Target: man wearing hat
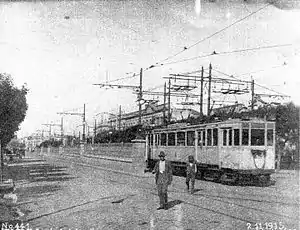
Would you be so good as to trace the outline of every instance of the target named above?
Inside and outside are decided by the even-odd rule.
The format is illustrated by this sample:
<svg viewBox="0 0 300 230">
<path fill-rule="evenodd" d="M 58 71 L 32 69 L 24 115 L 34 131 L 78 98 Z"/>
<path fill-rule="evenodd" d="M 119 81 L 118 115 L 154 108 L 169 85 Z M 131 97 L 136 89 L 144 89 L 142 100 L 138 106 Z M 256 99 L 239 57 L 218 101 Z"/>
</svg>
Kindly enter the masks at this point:
<svg viewBox="0 0 300 230">
<path fill-rule="evenodd" d="M 186 171 L 186 179 L 187 191 L 189 191 L 189 190 L 190 180 L 191 182 L 191 194 L 195 193 L 194 192 L 195 177 L 197 172 L 197 167 L 195 159 L 194 161 L 194 156 L 190 155 L 188 158 L 187 166 Z"/>
<path fill-rule="evenodd" d="M 153 174 L 155 174 L 155 178 L 158 191 L 158 195 L 160 200 L 160 205 L 158 209 L 163 209 L 167 210 L 168 197 L 167 192 L 168 186 L 171 184 L 172 180 L 172 167 L 170 162 L 165 160 L 165 154 L 162 150 L 159 155 L 160 160 L 156 163 L 155 168 L 154 166 Z"/>
</svg>

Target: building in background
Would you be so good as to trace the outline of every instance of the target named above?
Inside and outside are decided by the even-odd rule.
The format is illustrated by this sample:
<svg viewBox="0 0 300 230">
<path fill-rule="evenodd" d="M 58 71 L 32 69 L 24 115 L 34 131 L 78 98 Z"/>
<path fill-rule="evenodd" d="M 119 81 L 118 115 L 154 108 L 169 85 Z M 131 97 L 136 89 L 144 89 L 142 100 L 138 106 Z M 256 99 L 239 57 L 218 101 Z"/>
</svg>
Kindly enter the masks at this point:
<svg viewBox="0 0 300 230">
<path fill-rule="evenodd" d="M 155 103 L 149 103 L 141 112 L 142 116 L 141 119 L 141 123 L 145 126 L 158 126 L 164 124 L 164 119 L 168 120 L 169 109 L 167 105 Z M 110 127 L 122 130 L 133 126 L 138 125 L 139 119 L 139 111 L 135 111 L 133 112 L 127 113 L 119 115 L 109 117 L 108 122 Z M 170 112 L 170 119 L 174 122 L 193 117 L 195 118 L 200 116 L 200 113 L 192 109 L 171 107 Z"/>
</svg>

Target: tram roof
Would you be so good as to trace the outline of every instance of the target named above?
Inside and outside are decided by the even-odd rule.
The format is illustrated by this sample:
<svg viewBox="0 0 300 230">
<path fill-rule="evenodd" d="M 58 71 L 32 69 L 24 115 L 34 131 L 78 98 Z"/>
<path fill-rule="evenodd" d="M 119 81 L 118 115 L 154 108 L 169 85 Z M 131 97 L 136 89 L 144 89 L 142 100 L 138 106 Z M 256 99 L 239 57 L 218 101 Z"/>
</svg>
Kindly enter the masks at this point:
<svg viewBox="0 0 300 230">
<path fill-rule="evenodd" d="M 276 123 L 273 121 L 268 121 L 263 119 L 257 118 L 253 118 L 249 119 L 230 119 L 223 121 L 219 121 L 207 123 L 195 124 L 192 125 L 187 123 L 178 123 L 172 124 L 167 127 L 161 128 L 154 128 L 153 130 L 157 131 L 172 130 L 176 130 L 180 129 L 183 130 L 205 127 L 209 126 L 210 128 L 226 125 L 231 125 L 243 123 Z"/>
</svg>

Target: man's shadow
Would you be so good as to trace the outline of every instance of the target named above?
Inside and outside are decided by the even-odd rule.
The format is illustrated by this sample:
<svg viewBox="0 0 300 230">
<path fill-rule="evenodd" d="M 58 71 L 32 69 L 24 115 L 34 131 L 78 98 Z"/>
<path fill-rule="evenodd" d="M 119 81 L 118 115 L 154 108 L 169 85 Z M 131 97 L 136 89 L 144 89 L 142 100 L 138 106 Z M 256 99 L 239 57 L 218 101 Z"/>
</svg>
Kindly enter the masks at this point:
<svg viewBox="0 0 300 230">
<path fill-rule="evenodd" d="M 182 201 L 180 200 L 174 200 L 167 203 L 167 209 L 173 208 L 175 206 L 182 203 Z"/>
</svg>

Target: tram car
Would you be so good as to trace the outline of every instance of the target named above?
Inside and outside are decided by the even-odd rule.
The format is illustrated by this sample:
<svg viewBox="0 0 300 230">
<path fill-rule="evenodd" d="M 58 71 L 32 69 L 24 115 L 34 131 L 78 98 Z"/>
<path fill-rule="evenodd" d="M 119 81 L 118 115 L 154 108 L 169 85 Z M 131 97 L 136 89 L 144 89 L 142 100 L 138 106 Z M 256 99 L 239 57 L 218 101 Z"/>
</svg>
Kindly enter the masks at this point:
<svg viewBox="0 0 300 230">
<path fill-rule="evenodd" d="M 198 176 L 202 179 L 225 182 L 238 182 L 247 180 L 256 181 L 260 183 L 265 183 L 269 182 L 271 174 L 275 172 L 275 122 L 258 119 L 250 119 L 246 120 L 238 119 L 228 119 L 230 120 L 218 122 L 194 125 L 182 124 L 175 124 L 162 128 L 153 129 L 146 135 L 146 159 L 149 169 L 153 168 L 155 164 L 159 159 L 158 154 L 163 150 L 167 156 L 167 160 L 171 161 L 174 170 L 180 170 L 184 169 L 189 155 L 193 155 L 197 162 Z"/>
</svg>

